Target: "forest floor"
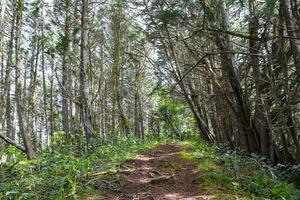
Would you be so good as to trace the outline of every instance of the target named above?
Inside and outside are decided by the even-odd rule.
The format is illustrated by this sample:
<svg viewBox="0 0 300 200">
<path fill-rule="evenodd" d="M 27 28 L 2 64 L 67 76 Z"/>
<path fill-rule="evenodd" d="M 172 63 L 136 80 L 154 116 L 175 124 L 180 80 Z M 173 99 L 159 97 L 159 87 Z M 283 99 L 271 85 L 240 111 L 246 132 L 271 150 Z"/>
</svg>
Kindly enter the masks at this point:
<svg viewBox="0 0 300 200">
<path fill-rule="evenodd" d="M 120 191 L 104 195 L 100 198 L 92 198 L 95 199 L 120 200 L 174 200 L 178 199 L 183 200 L 192 200 L 197 199 L 202 200 L 214 199 L 214 197 L 209 195 L 204 195 L 201 191 L 201 182 L 199 173 L 197 169 L 197 165 L 191 160 L 184 158 L 181 154 L 183 146 L 176 144 L 164 144 L 150 150 L 145 151 L 140 155 L 133 159 L 129 159 L 123 163 L 118 171 L 121 175 L 122 179 L 122 185 Z"/>
<path fill-rule="evenodd" d="M 143 150 L 136 156 L 128 159 L 126 158 L 110 171 L 102 173 L 94 178 L 93 189 L 88 197 L 86 196 L 81 199 L 96 200 L 255 200 L 278 199 L 294 200 L 299 199 L 299 192 L 293 185 L 272 176 L 265 164 L 249 157 L 236 154 L 236 152 L 229 150 L 221 150 L 218 146 L 205 143 L 194 140 L 181 142 L 160 144 Z"/>
<path fill-rule="evenodd" d="M 133 138 L 124 138 L 104 143 L 92 151 L 78 156 L 73 154 L 73 146 L 67 146 L 57 143 L 55 154 L 45 151 L 38 154 L 36 160 L 27 160 L 23 154 L 16 149 L 10 149 L 11 153 L 16 154 L 17 162 L 10 162 L 0 165 L 0 199 L 38 199 L 52 200 L 72 199 L 95 200 L 205 200 L 217 199 L 222 200 L 263 200 L 267 199 L 296 200 L 300 199 L 299 184 L 293 184 L 281 178 L 274 165 L 268 165 L 263 157 L 250 156 L 239 150 L 233 150 L 225 146 L 203 142 L 195 136 L 183 141 L 165 138 L 159 139 L 140 140 Z M 288 173 L 300 181 L 298 173 L 290 170 Z"/>
</svg>

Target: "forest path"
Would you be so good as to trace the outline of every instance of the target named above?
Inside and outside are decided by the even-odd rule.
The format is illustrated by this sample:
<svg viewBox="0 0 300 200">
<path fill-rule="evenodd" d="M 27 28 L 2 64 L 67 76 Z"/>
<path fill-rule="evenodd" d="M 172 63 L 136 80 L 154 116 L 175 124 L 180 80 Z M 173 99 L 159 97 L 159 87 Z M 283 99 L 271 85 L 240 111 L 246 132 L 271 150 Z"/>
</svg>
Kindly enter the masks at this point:
<svg viewBox="0 0 300 200">
<path fill-rule="evenodd" d="M 179 154 L 183 150 L 183 146 L 176 144 L 164 144 L 150 150 L 145 151 L 142 155 L 137 156 L 136 158 L 125 161 L 120 167 L 119 172 L 122 178 L 122 186 L 120 192 L 113 194 L 108 194 L 100 199 L 115 200 L 193 200 L 203 200 L 214 199 L 211 196 L 201 195 L 201 187 L 200 176 L 197 170 L 197 166 L 190 160 L 185 159 Z"/>
</svg>

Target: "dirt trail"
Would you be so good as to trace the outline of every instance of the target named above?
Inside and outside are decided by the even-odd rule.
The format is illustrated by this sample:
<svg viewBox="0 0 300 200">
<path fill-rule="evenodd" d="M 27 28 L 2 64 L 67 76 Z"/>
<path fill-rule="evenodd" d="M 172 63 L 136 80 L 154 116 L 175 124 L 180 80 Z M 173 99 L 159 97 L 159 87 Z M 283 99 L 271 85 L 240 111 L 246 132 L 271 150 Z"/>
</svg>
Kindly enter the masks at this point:
<svg viewBox="0 0 300 200">
<path fill-rule="evenodd" d="M 181 146 L 176 144 L 166 144 L 145 152 L 141 155 L 133 159 L 128 160 L 121 166 L 120 171 L 123 180 L 120 193 L 110 194 L 100 199 L 115 200 L 193 200 L 213 199 L 210 196 L 201 195 L 201 191 L 199 175 L 196 169 L 197 167 L 191 161 L 184 159 L 180 156 Z"/>
</svg>

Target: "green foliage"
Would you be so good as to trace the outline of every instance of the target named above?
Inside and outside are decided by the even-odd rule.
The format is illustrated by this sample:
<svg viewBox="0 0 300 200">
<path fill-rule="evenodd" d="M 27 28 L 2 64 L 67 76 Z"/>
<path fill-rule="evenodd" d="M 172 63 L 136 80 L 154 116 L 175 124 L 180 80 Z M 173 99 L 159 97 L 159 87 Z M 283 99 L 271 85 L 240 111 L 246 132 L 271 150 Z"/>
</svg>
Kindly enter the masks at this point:
<svg viewBox="0 0 300 200">
<path fill-rule="evenodd" d="M 170 138 L 176 139 L 180 139 L 182 140 L 191 137 L 194 132 L 195 128 L 193 125 L 194 123 L 194 119 L 190 111 L 184 104 L 180 98 L 176 97 L 170 95 L 167 89 L 161 88 L 154 93 L 157 97 L 159 103 L 156 108 L 156 114 L 155 119 L 161 126 L 161 130 L 162 134 L 160 135 L 165 135 Z"/>
<path fill-rule="evenodd" d="M 93 174 L 109 174 L 117 170 L 118 166 L 125 160 L 134 156 L 142 149 L 148 148 L 160 143 L 164 143 L 165 139 L 158 140 L 148 139 L 142 141 L 133 136 L 123 137 L 115 135 L 105 140 L 93 140 L 90 148 L 82 148 L 88 144 L 83 142 L 84 138 L 80 138 L 80 131 L 71 135 L 68 139 L 64 133 L 60 131 L 55 133 L 51 139 L 51 153 L 45 150 L 37 153 L 37 160 L 27 161 L 24 154 L 13 147 L 8 147 L 5 152 L 8 156 L 16 155 L 15 162 L 10 162 L 0 165 L 0 199 L 77 199 L 82 197 L 81 194 L 92 193 L 95 180 Z M 268 168 L 262 163 L 260 158 L 242 156 L 238 153 L 221 146 L 213 145 L 199 141 L 199 138 L 193 138 L 183 143 L 186 147 L 181 153 L 182 158 L 196 160 L 201 176 L 201 185 L 210 192 L 217 196 L 219 195 L 223 197 L 228 195 L 245 197 L 245 199 L 259 199 L 263 198 L 278 199 L 297 199 L 299 193 L 293 185 L 287 182 L 271 176 Z M 175 163 L 166 163 L 163 167 L 178 170 L 182 168 Z M 74 148 L 80 143 L 80 148 Z M 168 138 L 168 142 L 173 141 Z"/>
<path fill-rule="evenodd" d="M 281 165 L 283 164 L 278 164 L 274 166 L 273 167 L 274 171 L 283 179 L 291 180 L 293 182 L 297 185 L 300 185 L 300 164 L 296 165 L 291 164 Z"/>
<path fill-rule="evenodd" d="M 243 185 L 244 186 L 246 190 L 250 191 L 258 196 L 261 196 L 270 197 L 273 199 L 296 199 L 295 195 L 293 195 L 295 188 L 290 184 L 284 181 L 280 181 L 280 180 L 274 178 L 270 178 L 264 171 L 260 169 L 257 169 L 252 172 L 253 174 L 254 175 L 244 180 Z"/>
<path fill-rule="evenodd" d="M 70 44 L 71 40 L 70 38 L 64 35 L 60 35 L 59 38 L 59 39 L 56 45 L 56 48 L 60 54 L 63 54 L 67 49 L 68 47 L 69 49 L 68 45 Z"/>
<path fill-rule="evenodd" d="M 186 158 L 195 160 L 198 164 L 198 168 L 207 190 L 213 190 L 213 193 L 220 194 L 228 193 L 234 195 L 246 197 L 246 199 L 259 199 L 263 198 L 278 199 L 288 199 L 290 200 L 299 198 L 299 192 L 293 184 L 286 182 L 275 177 L 266 164 L 264 164 L 261 160 L 256 158 L 243 156 L 242 152 L 238 152 L 230 150 L 225 147 L 208 144 L 203 142 L 199 142 L 199 138 L 195 138 L 183 144 L 190 150 L 182 151 L 181 155 Z"/>
<path fill-rule="evenodd" d="M 20 151 L 15 147 L 11 145 L 9 145 L 5 150 L 5 152 L 4 152 L 8 157 L 13 156 L 15 156 L 16 160 L 19 161 L 26 159 L 26 155 L 22 152 Z"/>
<path fill-rule="evenodd" d="M 144 43 L 145 41 L 145 34 L 143 29 L 137 24 L 135 24 L 135 28 L 134 29 L 129 31 L 128 35 L 128 39 L 131 41 L 136 41 L 134 42 L 138 41 Z"/>
<path fill-rule="evenodd" d="M 167 24 L 170 23 L 174 23 L 178 22 L 178 21 L 181 17 L 181 12 L 178 10 L 163 10 L 158 12 L 157 11 L 156 18 L 160 20 L 159 21 Z"/>
<path fill-rule="evenodd" d="M 258 11 L 262 12 L 259 14 L 264 15 L 266 16 L 264 17 L 273 17 L 274 14 L 278 14 L 274 12 L 277 12 L 276 7 L 276 6 L 278 2 L 277 0 L 266 0 L 266 1 L 262 3 L 257 6 L 258 7 Z"/>
<path fill-rule="evenodd" d="M 182 124 L 181 125 L 181 120 L 183 116 L 180 116 L 184 113 L 184 109 L 182 104 L 178 101 L 174 100 L 166 95 L 161 94 L 160 97 L 160 103 L 158 109 L 160 116 L 158 120 L 162 122 L 163 126 L 164 129 L 166 133 L 171 133 L 170 137 L 175 135 L 175 136 L 180 138 L 182 135 L 180 128 Z"/>
<path fill-rule="evenodd" d="M 132 136 L 128 137 L 120 137 L 114 140 L 101 141 L 93 142 L 99 146 L 90 147 L 94 149 L 88 149 L 84 151 L 74 148 L 74 143 L 67 144 L 64 132 L 56 132 L 51 140 L 51 152 L 45 151 L 38 152 L 37 159 L 30 161 L 26 160 L 25 157 L 19 157 L 18 162 L 14 163 L 10 162 L 0 166 L 1 171 L 4 171 L 3 176 L 0 180 L 0 199 L 74 199 L 78 198 L 80 194 L 90 191 L 92 186 L 93 182 L 89 181 L 89 174 L 93 173 L 104 172 L 112 170 L 123 161 L 137 154 L 140 149 L 146 148 L 155 145 L 157 142 L 153 140 L 148 140 L 142 141 Z M 9 147 L 6 153 L 13 154 L 18 153 L 15 148 Z M 71 136 L 68 141 L 73 141 Z"/>
</svg>

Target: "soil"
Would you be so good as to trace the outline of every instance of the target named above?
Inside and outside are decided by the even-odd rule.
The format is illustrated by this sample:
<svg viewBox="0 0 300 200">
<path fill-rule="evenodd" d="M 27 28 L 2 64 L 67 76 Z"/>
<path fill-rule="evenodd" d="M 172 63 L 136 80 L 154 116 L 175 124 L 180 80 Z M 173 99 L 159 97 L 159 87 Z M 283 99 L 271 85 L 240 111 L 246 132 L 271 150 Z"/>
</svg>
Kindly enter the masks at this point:
<svg viewBox="0 0 300 200">
<path fill-rule="evenodd" d="M 181 146 L 177 144 L 167 144 L 165 145 L 161 145 L 154 149 L 146 151 L 141 155 L 133 159 L 128 160 L 122 164 L 118 172 L 121 176 L 121 180 L 120 191 L 116 192 L 109 192 L 99 199 L 112 200 L 188 200 L 203 200 L 214 199 L 213 196 L 205 195 L 201 192 L 201 183 L 200 174 L 198 174 L 197 167 L 192 161 L 184 159 L 180 156 Z"/>
</svg>

